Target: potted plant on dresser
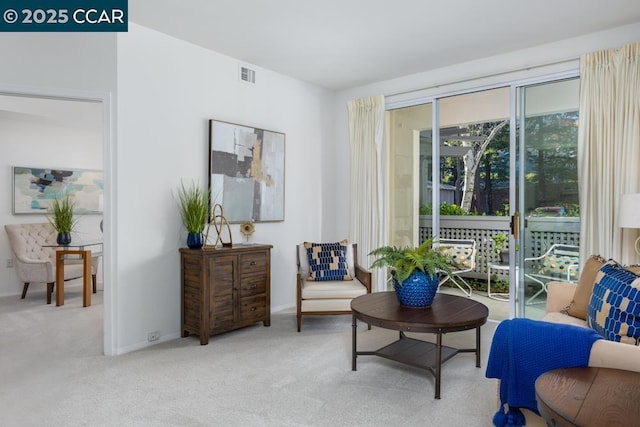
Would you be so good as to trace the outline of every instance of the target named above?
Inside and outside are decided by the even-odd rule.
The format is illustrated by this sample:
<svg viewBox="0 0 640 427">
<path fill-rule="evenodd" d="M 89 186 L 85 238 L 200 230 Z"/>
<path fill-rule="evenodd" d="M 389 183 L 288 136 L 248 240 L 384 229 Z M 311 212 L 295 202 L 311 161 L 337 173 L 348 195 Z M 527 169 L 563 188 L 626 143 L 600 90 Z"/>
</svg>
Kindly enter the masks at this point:
<svg viewBox="0 0 640 427">
<path fill-rule="evenodd" d="M 438 288 L 440 271 L 450 275 L 452 261 L 450 257 L 439 249 L 433 247 L 434 240 L 431 238 L 426 240 L 418 247 L 406 247 L 402 248 L 389 246 L 381 247 L 372 251 L 370 255 L 377 257 L 370 267 L 389 267 L 396 294 L 401 305 L 412 307 L 427 307 L 431 305 Z"/>
<path fill-rule="evenodd" d="M 203 232 L 209 216 L 209 192 L 201 188 L 193 182 L 189 187 L 185 187 L 184 183 L 180 186 L 179 195 L 180 212 L 183 224 L 188 232 L 187 241 L 187 246 L 192 249 L 200 249 L 204 244 L 204 239 Z"/>
<path fill-rule="evenodd" d="M 60 198 L 53 199 L 49 214 L 48 219 L 52 226 L 58 233 L 56 241 L 60 245 L 69 245 L 71 242 L 71 233 L 74 229 L 77 222 L 73 212 L 76 203 L 67 195 Z"/>
</svg>

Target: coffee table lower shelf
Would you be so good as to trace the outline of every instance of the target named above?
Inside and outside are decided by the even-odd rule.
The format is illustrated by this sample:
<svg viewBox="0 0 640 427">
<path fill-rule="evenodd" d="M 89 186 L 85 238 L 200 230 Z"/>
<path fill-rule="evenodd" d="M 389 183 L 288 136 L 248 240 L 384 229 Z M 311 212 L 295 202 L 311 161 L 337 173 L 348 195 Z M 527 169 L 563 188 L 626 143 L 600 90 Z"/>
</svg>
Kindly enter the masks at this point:
<svg viewBox="0 0 640 427">
<path fill-rule="evenodd" d="M 398 340 L 375 351 L 357 351 L 355 355 L 374 355 L 422 369 L 428 370 L 434 375 L 436 375 L 437 361 L 437 346 L 433 343 L 407 337 L 401 332 Z M 443 363 L 451 358 L 460 351 L 455 348 L 442 346 L 442 358 L 441 362 Z"/>
<path fill-rule="evenodd" d="M 442 364 L 457 354 L 464 352 L 478 352 L 479 348 L 469 349 L 459 349 L 441 345 L 442 333 L 436 334 L 438 341 L 436 344 L 429 342 L 407 337 L 401 330 L 399 333 L 399 339 L 375 351 L 358 351 L 354 341 L 353 354 L 353 363 L 352 370 L 356 371 L 356 360 L 357 356 L 366 355 L 373 355 L 381 357 L 431 372 L 435 380 L 435 398 L 440 400 L 440 390 L 441 370 Z M 475 366 L 479 367 L 479 360 Z"/>
</svg>

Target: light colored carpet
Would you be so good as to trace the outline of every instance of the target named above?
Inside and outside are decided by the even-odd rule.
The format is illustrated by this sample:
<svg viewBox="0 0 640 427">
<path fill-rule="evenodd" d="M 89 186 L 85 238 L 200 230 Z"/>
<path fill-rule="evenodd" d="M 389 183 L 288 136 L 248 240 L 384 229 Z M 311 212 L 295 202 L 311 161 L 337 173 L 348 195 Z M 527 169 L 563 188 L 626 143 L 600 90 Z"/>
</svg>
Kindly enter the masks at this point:
<svg viewBox="0 0 640 427">
<path fill-rule="evenodd" d="M 201 346 L 197 337 L 182 338 L 122 356 L 102 357 L 102 292 L 94 296 L 92 308 L 82 308 L 80 287 L 67 286 L 65 307 L 46 306 L 43 292 L 31 291 L 25 301 L 15 297 L 0 298 L 0 425 L 5 426 L 425 426 L 490 426 L 496 403 L 496 381 L 484 378 L 486 362 L 495 323 L 487 322 L 482 331 L 482 368 L 475 368 L 475 355 L 461 352 L 443 365 L 441 400 L 434 400 L 434 379 L 430 373 L 375 356 L 359 356 L 357 372 L 351 371 L 351 316 L 304 317 L 302 333 L 296 333 L 295 313 L 272 314 L 272 326 L 267 328 L 260 324 L 211 338 L 209 345 Z M 374 349 L 395 339 L 397 332 L 359 325 L 358 349 Z M 471 347 L 475 344 L 474 331 L 445 334 L 444 345 Z M 433 334 L 413 334 L 418 337 L 433 340 Z"/>
</svg>

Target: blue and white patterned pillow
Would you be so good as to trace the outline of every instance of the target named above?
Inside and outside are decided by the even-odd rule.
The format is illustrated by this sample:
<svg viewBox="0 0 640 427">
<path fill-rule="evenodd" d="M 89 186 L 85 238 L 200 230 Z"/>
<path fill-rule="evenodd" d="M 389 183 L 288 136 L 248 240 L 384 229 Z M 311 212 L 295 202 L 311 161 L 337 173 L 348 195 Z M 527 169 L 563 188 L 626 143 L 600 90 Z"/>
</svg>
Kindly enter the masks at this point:
<svg viewBox="0 0 640 427">
<path fill-rule="evenodd" d="M 637 345 L 640 338 L 640 276 L 626 269 L 614 261 L 609 261 L 600 268 L 596 276 L 596 280 L 587 312 L 587 324 L 604 338 L 613 341 Z"/>
<path fill-rule="evenodd" d="M 348 271 L 348 266 L 346 260 L 346 241 L 333 243 L 313 243 L 305 242 L 304 246 L 306 250 L 309 264 L 309 270 L 310 274 L 307 280 L 318 281 L 338 281 L 353 280 Z"/>
</svg>

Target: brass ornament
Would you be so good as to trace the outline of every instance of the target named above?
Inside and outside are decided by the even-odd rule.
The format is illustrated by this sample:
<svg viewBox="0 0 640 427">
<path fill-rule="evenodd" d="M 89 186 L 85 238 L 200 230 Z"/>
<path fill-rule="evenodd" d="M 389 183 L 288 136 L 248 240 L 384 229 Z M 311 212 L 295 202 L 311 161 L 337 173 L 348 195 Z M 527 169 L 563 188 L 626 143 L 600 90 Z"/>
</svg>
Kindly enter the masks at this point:
<svg viewBox="0 0 640 427">
<path fill-rule="evenodd" d="M 215 228 L 217 237 L 215 243 L 212 245 L 205 245 L 205 247 L 209 247 L 217 248 L 219 241 L 222 247 L 232 247 L 232 241 L 231 230 L 228 222 L 224 216 L 222 206 L 219 204 L 214 204 L 212 211 L 212 218 L 207 227 L 206 236 L 207 242 L 209 238 L 209 231 L 212 224 Z M 228 242 L 224 241 L 222 234 L 225 227 L 227 232 L 228 238 Z"/>
</svg>

